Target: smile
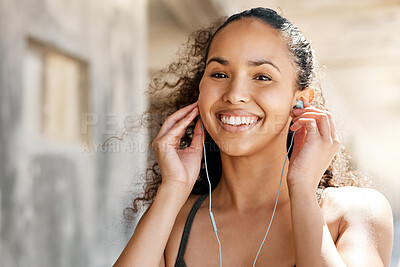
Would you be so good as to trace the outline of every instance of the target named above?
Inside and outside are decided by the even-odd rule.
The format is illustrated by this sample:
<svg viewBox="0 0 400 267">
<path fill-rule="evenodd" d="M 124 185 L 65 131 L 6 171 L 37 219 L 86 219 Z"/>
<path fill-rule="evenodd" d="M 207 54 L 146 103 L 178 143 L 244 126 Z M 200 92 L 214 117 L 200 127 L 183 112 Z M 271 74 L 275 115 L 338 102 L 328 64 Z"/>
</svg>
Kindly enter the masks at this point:
<svg viewBox="0 0 400 267">
<path fill-rule="evenodd" d="M 230 114 L 219 114 L 218 117 L 219 124 L 224 131 L 232 133 L 237 133 L 246 131 L 254 127 L 260 122 L 261 118 L 257 116 L 246 114 L 247 115 L 239 114 L 232 115 Z"/>
<path fill-rule="evenodd" d="M 238 116 L 220 115 L 220 121 L 225 124 L 236 126 L 243 125 L 249 125 L 254 123 L 258 121 L 259 118 L 257 117 L 252 117 Z"/>
</svg>

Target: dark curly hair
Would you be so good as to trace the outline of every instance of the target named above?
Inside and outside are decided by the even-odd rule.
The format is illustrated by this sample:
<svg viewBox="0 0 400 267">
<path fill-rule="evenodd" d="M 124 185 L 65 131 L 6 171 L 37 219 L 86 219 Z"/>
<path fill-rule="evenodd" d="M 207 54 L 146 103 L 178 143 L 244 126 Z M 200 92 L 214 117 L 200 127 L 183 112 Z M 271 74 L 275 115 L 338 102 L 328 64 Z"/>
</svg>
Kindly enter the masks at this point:
<svg viewBox="0 0 400 267">
<path fill-rule="evenodd" d="M 296 26 L 278 14 L 274 10 L 266 8 L 255 8 L 232 15 L 228 18 L 224 17 L 208 26 L 190 34 L 187 43 L 178 50 L 178 58 L 167 67 L 157 72 L 150 83 L 148 91 L 150 97 L 157 100 L 152 103 L 146 117 L 147 124 L 155 126 L 151 130 L 158 132 L 165 118 L 177 110 L 197 101 L 199 94 L 199 84 L 204 72 L 209 49 L 214 36 L 223 28 L 230 23 L 245 18 L 251 18 L 260 20 L 280 32 L 282 39 L 286 44 L 291 58 L 297 68 L 296 90 L 302 91 L 308 88 L 313 88 L 315 92 L 314 98 L 310 104 L 321 110 L 328 111 L 319 81 L 319 77 L 314 52 L 311 48 L 310 44 Z M 349 162 L 349 156 L 345 147 L 342 144 L 330 165 L 321 178 L 318 188 L 346 186 L 375 187 L 370 177 L 357 171 L 351 170 Z M 162 180 L 158 164 L 153 155 L 149 160 L 150 164 L 144 175 L 144 191 L 134 199 L 131 207 L 127 207 L 124 211 L 124 216 L 129 222 L 145 203 L 151 205 Z M 222 168 L 219 148 L 208 133 L 206 133 L 205 144 L 209 174 L 213 190 L 218 185 L 222 172 Z M 205 172 L 203 155 L 200 173 L 191 193 L 197 195 L 207 193 L 209 187 Z M 190 124 L 181 141 L 181 148 L 190 146 L 196 120 Z M 288 150 L 293 133 L 289 130 L 287 141 Z M 292 152 L 292 148 L 289 152 L 289 160 Z"/>
</svg>

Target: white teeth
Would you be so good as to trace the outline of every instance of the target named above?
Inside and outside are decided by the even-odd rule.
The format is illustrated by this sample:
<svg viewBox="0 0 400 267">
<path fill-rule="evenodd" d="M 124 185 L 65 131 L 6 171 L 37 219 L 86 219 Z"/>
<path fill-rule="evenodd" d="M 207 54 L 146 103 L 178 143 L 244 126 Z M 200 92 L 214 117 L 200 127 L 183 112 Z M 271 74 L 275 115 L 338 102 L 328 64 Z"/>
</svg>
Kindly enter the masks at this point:
<svg viewBox="0 0 400 267">
<path fill-rule="evenodd" d="M 220 120 L 225 124 L 233 125 L 236 126 L 244 124 L 249 125 L 257 121 L 257 119 L 248 117 L 238 117 L 222 115 L 221 117 L 220 115 Z"/>
<path fill-rule="evenodd" d="M 236 123 L 234 124 L 239 125 L 241 124 L 241 118 L 240 117 L 236 117 Z"/>
</svg>

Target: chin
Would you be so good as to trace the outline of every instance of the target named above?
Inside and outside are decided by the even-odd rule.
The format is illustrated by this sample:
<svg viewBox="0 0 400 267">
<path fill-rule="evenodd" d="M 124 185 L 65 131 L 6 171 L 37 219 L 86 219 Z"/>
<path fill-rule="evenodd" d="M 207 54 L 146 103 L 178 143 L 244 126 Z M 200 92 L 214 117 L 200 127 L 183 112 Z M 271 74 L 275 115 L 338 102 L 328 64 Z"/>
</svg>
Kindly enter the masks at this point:
<svg viewBox="0 0 400 267">
<path fill-rule="evenodd" d="M 226 139 L 222 141 L 216 139 L 216 143 L 220 149 L 221 152 L 227 155 L 232 156 L 246 156 L 250 154 L 254 149 L 251 148 L 251 145 L 246 142 L 243 142 L 243 140 L 226 140 Z"/>
</svg>

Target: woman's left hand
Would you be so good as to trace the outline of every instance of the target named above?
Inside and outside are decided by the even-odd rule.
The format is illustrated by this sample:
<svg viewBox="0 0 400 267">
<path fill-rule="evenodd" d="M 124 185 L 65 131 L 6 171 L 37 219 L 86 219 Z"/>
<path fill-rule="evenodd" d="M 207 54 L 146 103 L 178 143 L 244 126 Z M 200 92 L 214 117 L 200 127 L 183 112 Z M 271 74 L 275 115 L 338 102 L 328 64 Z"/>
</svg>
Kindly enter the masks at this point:
<svg viewBox="0 0 400 267">
<path fill-rule="evenodd" d="M 318 109 L 312 106 L 308 102 L 304 102 L 304 109 L 293 109 L 291 115 L 294 119 L 290 130 L 295 131 L 293 150 L 291 156 L 287 178 L 288 187 L 297 186 L 305 187 L 314 193 L 325 171 L 329 166 L 333 158 L 338 151 L 340 144 L 339 140 L 336 134 L 335 127 L 332 116 L 330 112 Z"/>
</svg>

